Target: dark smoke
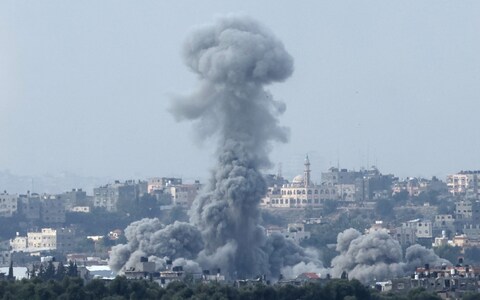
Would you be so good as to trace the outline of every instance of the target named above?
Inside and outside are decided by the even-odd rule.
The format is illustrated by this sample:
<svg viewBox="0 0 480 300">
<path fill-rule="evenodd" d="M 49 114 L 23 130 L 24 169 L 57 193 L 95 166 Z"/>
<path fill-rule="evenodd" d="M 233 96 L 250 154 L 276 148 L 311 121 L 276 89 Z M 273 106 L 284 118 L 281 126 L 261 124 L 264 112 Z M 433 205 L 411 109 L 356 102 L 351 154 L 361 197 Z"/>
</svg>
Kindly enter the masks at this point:
<svg viewBox="0 0 480 300">
<path fill-rule="evenodd" d="M 214 24 L 199 27 L 188 36 L 183 51 L 184 59 L 188 67 L 197 74 L 200 82 L 198 90 L 189 96 L 176 99 L 171 109 L 176 119 L 194 121 L 200 138 L 211 137 L 218 143 L 217 152 L 218 162 L 204 193 L 195 200 L 190 211 L 190 222 L 200 231 L 196 237 L 192 225 L 182 224 L 182 229 L 175 232 L 174 228 L 168 231 L 154 221 L 141 221 L 154 224 L 132 224 L 130 231 L 138 231 L 139 235 L 130 233 L 129 244 L 115 247 L 110 264 L 116 269 L 127 266 L 140 255 L 148 254 L 156 261 L 164 255 L 175 258 L 193 259 L 204 269 L 220 268 L 230 278 L 250 277 L 262 274 L 275 277 L 284 271 L 293 274 L 307 268 L 321 268 L 321 263 L 315 255 L 280 236 L 266 237 L 264 228 L 260 226 L 259 202 L 266 192 L 266 184 L 260 171 L 271 165 L 268 156 L 273 141 L 287 142 L 288 130 L 280 126 L 277 118 L 285 111 L 285 104 L 274 100 L 271 94 L 264 89 L 264 85 L 285 80 L 293 73 L 293 59 L 286 51 L 282 43 L 265 27 L 251 18 L 237 15 L 218 18 Z M 170 251 L 162 235 L 178 239 L 174 244 L 174 250 Z M 145 232 L 140 225 L 162 232 Z M 186 234 L 186 238 L 179 239 L 177 235 Z M 187 247 L 187 251 L 180 248 Z"/>
<path fill-rule="evenodd" d="M 403 256 L 401 245 L 384 230 L 378 231 L 363 235 L 356 230 L 351 228 L 339 233 L 337 239 L 337 250 L 341 253 L 332 260 L 332 275 L 339 278 L 343 272 L 347 272 L 350 278 L 355 278 L 365 283 L 370 283 L 375 280 L 380 281 L 406 275 L 414 271 L 415 267 L 422 266 L 427 263 L 433 266 L 440 266 L 443 264 L 451 265 L 448 261 L 440 258 L 431 250 L 419 245 L 414 245 L 407 248 L 405 258 Z"/>
<path fill-rule="evenodd" d="M 199 76 L 200 88 L 193 95 L 177 100 L 171 111 L 179 119 L 197 120 L 200 136 L 215 136 L 218 141 L 218 162 L 205 193 L 195 201 L 190 213 L 192 223 L 200 229 L 205 242 L 205 248 L 200 257 L 201 263 L 208 266 L 217 266 L 232 274 L 243 276 L 278 273 L 284 262 L 270 261 L 271 245 L 267 240 L 263 228 L 259 226 L 259 202 L 266 192 L 266 184 L 259 169 L 270 166 L 268 155 L 272 141 L 286 142 L 287 138 L 287 130 L 279 125 L 277 117 L 285 110 L 285 105 L 274 100 L 271 94 L 264 90 L 263 86 L 276 81 L 283 81 L 293 73 L 293 59 L 286 51 L 282 43 L 267 29 L 251 18 L 235 15 L 217 19 L 215 24 L 197 28 L 187 39 L 184 49 L 185 63 Z"/>
</svg>

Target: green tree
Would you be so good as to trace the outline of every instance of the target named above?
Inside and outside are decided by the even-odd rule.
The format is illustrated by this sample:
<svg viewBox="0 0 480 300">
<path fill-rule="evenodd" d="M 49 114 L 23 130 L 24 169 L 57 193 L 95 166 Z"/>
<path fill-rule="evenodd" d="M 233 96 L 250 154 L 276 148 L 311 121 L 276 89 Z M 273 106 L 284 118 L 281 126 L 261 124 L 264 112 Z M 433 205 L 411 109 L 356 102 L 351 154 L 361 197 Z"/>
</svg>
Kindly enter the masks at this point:
<svg viewBox="0 0 480 300">
<path fill-rule="evenodd" d="M 392 200 L 388 199 L 380 199 L 376 202 L 375 207 L 375 212 L 382 218 L 386 218 L 390 217 L 394 215 L 394 203 Z"/>
<path fill-rule="evenodd" d="M 65 275 L 66 277 L 66 270 L 64 264 L 61 262 L 59 262 L 56 272 L 55 277 L 58 280 L 62 280 Z"/>
<path fill-rule="evenodd" d="M 55 277 L 55 268 L 52 261 L 49 261 L 45 270 L 45 272 L 43 278 L 44 279 L 54 279 Z"/>
<path fill-rule="evenodd" d="M 11 260 L 8 272 L 7 279 L 10 280 L 14 280 L 13 269 L 13 260 Z"/>
<path fill-rule="evenodd" d="M 108 290 L 106 286 L 105 285 L 104 281 L 96 279 L 94 279 L 86 284 L 85 288 L 86 294 L 92 296 L 93 299 L 101 299 L 107 296 L 108 292 Z"/>
<path fill-rule="evenodd" d="M 334 213 L 336 210 L 338 206 L 338 201 L 330 199 L 328 199 L 324 201 L 323 206 L 323 210 L 324 214 L 328 215 Z"/>
<path fill-rule="evenodd" d="M 457 263 L 458 259 L 462 254 L 461 252 L 462 248 L 457 246 L 453 246 L 445 245 L 446 246 L 442 246 L 434 248 L 434 252 L 439 256 L 442 258 L 446 259 L 455 264 Z"/>
</svg>

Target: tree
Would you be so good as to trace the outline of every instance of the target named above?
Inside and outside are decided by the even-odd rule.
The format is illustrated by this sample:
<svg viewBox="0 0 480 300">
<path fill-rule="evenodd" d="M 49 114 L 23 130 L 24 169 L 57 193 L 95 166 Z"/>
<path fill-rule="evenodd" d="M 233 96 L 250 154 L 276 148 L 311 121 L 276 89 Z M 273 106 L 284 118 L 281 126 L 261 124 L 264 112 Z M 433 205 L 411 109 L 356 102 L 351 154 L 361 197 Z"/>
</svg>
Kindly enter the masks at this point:
<svg viewBox="0 0 480 300">
<path fill-rule="evenodd" d="M 14 280 L 13 269 L 13 260 L 11 260 L 8 273 L 7 278 L 9 280 Z"/>
<path fill-rule="evenodd" d="M 59 262 L 56 272 L 55 278 L 58 280 L 62 280 L 65 275 L 66 275 L 66 270 L 62 262 Z"/>
<path fill-rule="evenodd" d="M 44 276 L 43 279 L 54 279 L 55 277 L 55 268 L 52 261 L 49 261 L 46 269 L 45 270 Z"/>
<path fill-rule="evenodd" d="M 323 210 L 324 214 L 328 215 L 335 212 L 338 206 L 338 201 L 330 199 L 326 199 L 328 200 L 325 200 L 323 206 Z"/>
<path fill-rule="evenodd" d="M 384 217 L 389 217 L 393 215 L 394 213 L 393 208 L 394 210 L 394 204 L 392 200 L 386 199 L 380 199 L 376 202 L 375 209 L 376 212 L 379 216 Z"/>
<path fill-rule="evenodd" d="M 69 261 L 69 265 L 66 272 L 67 276 L 74 277 L 78 276 L 78 272 L 76 262 L 74 263 L 73 261 Z"/>
<path fill-rule="evenodd" d="M 442 246 L 434 248 L 434 252 L 440 257 L 448 260 L 454 264 L 456 264 L 458 257 L 462 256 L 461 252 L 462 248 L 457 246 L 453 246 L 445 245 L 446 246 Z"/>
<path fill-rule="evenodd" d="M 399 192 L 394 194 L 392 197 L 395 202 L 397 205 L 401 204 L 405 204 L 409 198 L 409 194 L 408 191 L 404 190 L 403 190 Z"/>
</svg>

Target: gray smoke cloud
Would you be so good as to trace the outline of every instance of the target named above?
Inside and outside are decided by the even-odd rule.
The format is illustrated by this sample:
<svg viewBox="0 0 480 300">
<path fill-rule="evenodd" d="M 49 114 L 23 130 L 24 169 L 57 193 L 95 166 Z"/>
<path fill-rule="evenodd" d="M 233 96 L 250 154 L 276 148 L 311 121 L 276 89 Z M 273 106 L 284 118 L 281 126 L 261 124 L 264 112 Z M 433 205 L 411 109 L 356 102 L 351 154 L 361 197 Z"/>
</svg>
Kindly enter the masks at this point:
<svg viewBox="0 0 480 300">
<path fill-rule="evenodd" d="M 127 244 L 123 244 L 112 247 L 109 264 L 112 269 L 117 272 L 123 268 L 127 269 L 136 265 L 140 261 L 140 257 L 146 257 L 151 261 L 155 261 L 160 268 L 165 265 L 165 257 L 172 259 L 182 258 L 187 260 L 196 258 L 198 254 L 203 248 L 203 241 L 198 230 L 189 223 L 177 222 L 166 226 L 161 223 L 159 219 L 155 218 L 153 219 L 144 219 L 131 223 L 125 230 L 125 235 L 127 240 Z"/>
<path fill-rule="evenodd" d="M 276 278 L 287 266 L 292 274 L 307 267 L 317 268 L 322 266 L 318 258 L 278 234 L 268 238 L 260 224 L 259 202 L 266 192 L 266 184 L 260 170 L 271 165 L 268 156 L 272 142 L 287 142 L 288 130 L 279 125 L 278 117 L 285 111 L 285 104 L 276 100 L 263 88 L 269 84 L 287 79 L 293 73 L 293 59 L 272 32 L 253 19 L 240 15 L 229 15 L 218 19 L 212 24 L 198 27 L 187 37 L 183 50 L 183 57 L 186 64 L 198 77 L 200 83 L 198 89 L 190 95 L 176 98 L 170 110 L 177 120 L 187 120 L 195 122 L 199 138 L 214 137 L 218 144 L 216 153 L 218 160 L 210 180 L 202 194 L 195 200 L 189 213 L 191 224 L 177 224 L 170 228 L 158 224 L 158 220 L 144 220 L 130 226 L 128 230 L 128 244 L 116 246 L 112 251 L 111 266 L 116 269 L 128 266 L 141 256 L 152 255 L 152 260 L 163 256 L 193 260 L 204 269 L 221 269 L 223 273 L 232 278 L 252 277 L 263 274 Z M 170 242 L 168 238 L 175 238 L 175 242 Z M 186 236 L 180 239 L 176 234 Z M 194 269 L 190 260 L 188 266 Z"/>
<path fill-rule="evenodd" d="M 259 223 L 260 217 L 258 204 L 266 192 L 266 185 L 260 170 L 271 165 L 268 156 L 272 141 L 287 142 L 288 130 L 278 124 L 278 116 L 284 112 L 285 104 L 274 100 L 271 94 L 264 89 L 264 85 L 285 80 L 293 73 L 293 59 L 286 51 L 282 43 L 265 27 L 251 18 L 236 14 L 217 19 L 215 23 L 198 28 L 189 35 L 184 47 L 184 58 L 188 67 L 197 74 L 200 81 L 199 89 L 190 96 L 177 99 L 171 110 L 177 119 L 194 121 L 200 137 L 214 136 L 218 142 L 217 154 L 218 160 L 210 181 L 203 194 L 196 199 L 190 212 L 191 222 L 199 228 L 205 243 L 205 248 L 199 255 L 200 264 L 211 268 L 219 267 L 228 274 L 243 277 L 264 274 L 275 276 L 279 275 L 283 266 L 297 264 L 302 261 L 309 262 L 315 260 L 305 254 L 304 250 L 281 237 L 267 238 Z"/>
<path fill-rule="evenodd" d="M 451 264 L 446 260 L 439 258 L 431 249 L 427 249 L 420 245 L 414 245 L 408 248 L 404 259 L 401 245 L 384 230 L 374 232 L 364 235 L 352 228 L 339 233 L 337 237 L 337 250 L 341 253 L 332 260 L 332 267 L 331 272 L 334 277 L 340 277 L 343 272 L 347 272 L 350 278 L 355 278 L 365 283 L 371 283 L 372 281 L 389 279 L 405 275 L 413 271 L 417 267 L 428 263 L 432 266 L 440 266 L 443 264 Z"/>
</svg>

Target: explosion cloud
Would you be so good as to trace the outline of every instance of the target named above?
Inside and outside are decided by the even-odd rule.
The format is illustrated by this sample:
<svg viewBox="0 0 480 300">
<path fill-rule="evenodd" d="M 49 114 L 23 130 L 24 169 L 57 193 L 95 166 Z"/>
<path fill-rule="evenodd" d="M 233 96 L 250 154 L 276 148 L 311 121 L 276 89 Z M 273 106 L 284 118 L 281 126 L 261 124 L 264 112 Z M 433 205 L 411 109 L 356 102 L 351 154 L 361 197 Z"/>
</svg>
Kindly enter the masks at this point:
<svg viewBox="0 0 480 300">
<path fill-rule="evenodd" d="M 279 235 L 267 237 L 263 228 L 259 225 L 260 215 L 258 204 L 266 192 L 266 184 L 260 170 L 271 165 L 268 156 L 272 141 L 287 142 L 288 130 L 279 124 L 277 117 L 285 111 L 285 104 L 274 99 L 264 86 L 287 79 L 293 72 L 293 59 L 286 51 L 282 43 L 265 27 L 251 18 L 239 15 L 231 15 L 217 19 L 215 23 L 196 28 L 188 37 L 184 46 L 183 54 L 186 65 L 197 75 L 200 82 L 198 90 L 189 96 L 177 98 L 170 110 L 178 120 L 190 120 L 196 122 L 200 138 L 215 137 L 218 143 L 217 152 L 218 161 L 204 193 L 195 200 L 190 211 L 190 224 L 178 223 L 163 228 L 156 220 L 151 221 L 143 220 L 129 226 L 128 244 L 115 247 L 112 252 L 111 264 L 114 269 L 128 265 L 138 256 L 151 255 L 153 261 L 164 255 L 175 258 L 193 259 L 206 269 L 219 268 L 229 277 L 248 277 L 263 274 L 277 277 L 285 266 L 292 266 L 291 273 L 308 266 L 322 266 L 317 257 Z M 165 243 L 164 238 L 173 238 L 177 241 Z M 182 261 L 183 265 L 193 265 Z"/>
<path fill-rule="evenodd" d="M 332 260 L 332 275 L 339 278 L 343 272 L 347 272 L 350 278 L 355 278 L 365 283 L 369 283 L 375 280 L 383 280 L 402 276 L 413 271 L 415 267 L 422 266 L 427 263 L 433 266 L 440 266 L 443 264 L 452 264 L 444 259 L 439 258 L 433 251 L 417 244 L 407 248 L 404 261 L 402 248 L 398 242 L 394 239 L 384 230 L 374 232 L 364 235 L 354 229 L 350 228 L 338 234 L 337 241 L 337 250 L 341 253 Z"/>
</svg>

